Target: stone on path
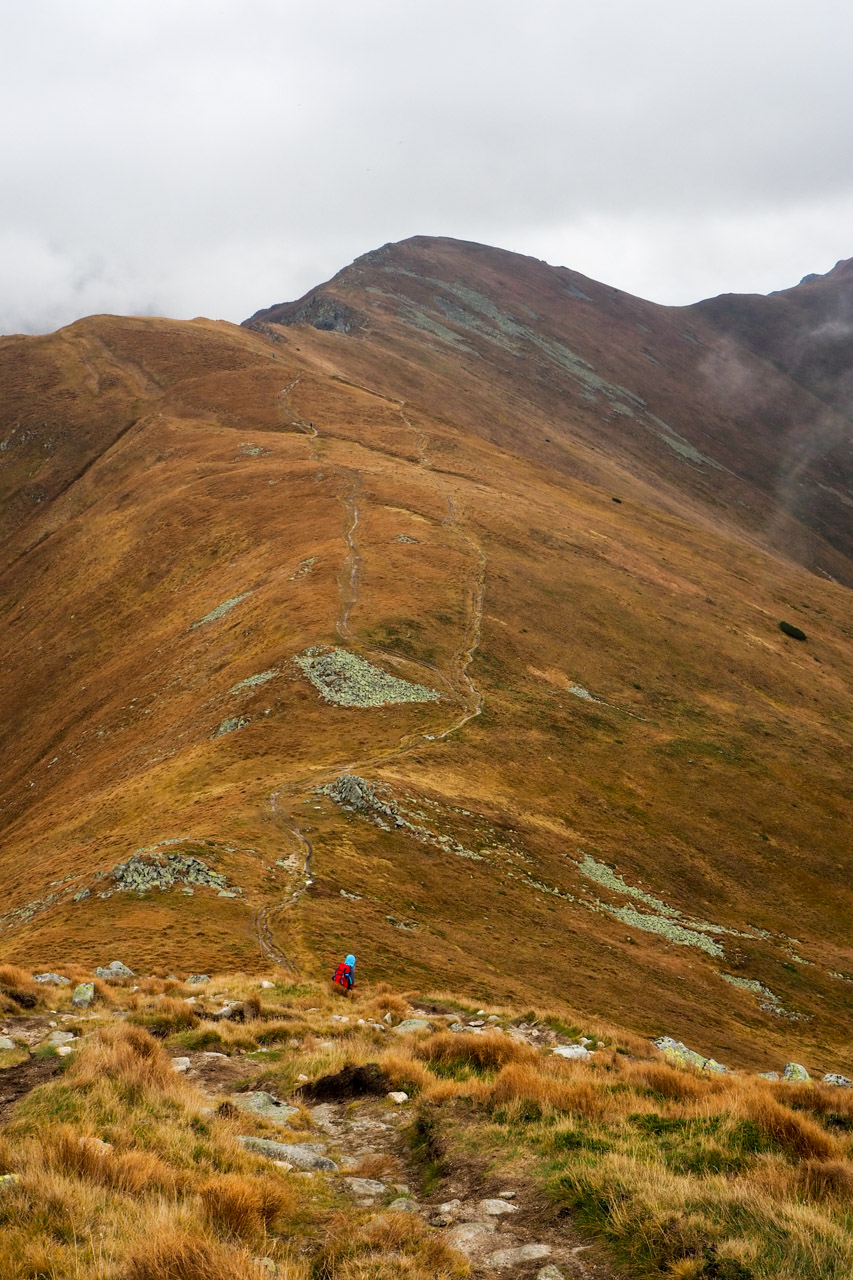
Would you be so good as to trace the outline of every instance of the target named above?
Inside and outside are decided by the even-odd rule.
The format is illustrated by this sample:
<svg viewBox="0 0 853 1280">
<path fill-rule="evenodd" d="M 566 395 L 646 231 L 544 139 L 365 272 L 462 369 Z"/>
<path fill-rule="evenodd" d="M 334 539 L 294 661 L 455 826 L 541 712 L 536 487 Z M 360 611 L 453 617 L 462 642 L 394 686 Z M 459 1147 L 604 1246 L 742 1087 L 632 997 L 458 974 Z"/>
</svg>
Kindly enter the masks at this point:
<svg viewBox="0 0 853 1280">
<path fill-rule="evenodd" d="M 545 1267 L 541 1268 L 537 1274 L 536 1280 L 565 1280 L 563 1273 L 558 1267 L 553 1264 L 547 1264 Z"/>
<path fill-rule="evenodd" d="M 479 1200 L 478 1208 L 481 1212 L 489 1216 L 499 1216 L 518 1212 L 518 1206 L 500 1198 Z"/>
<path fill-rule="evenodd" d="M 96 967 L 94 971 L 96 977 L 103 980 L 117 980 L 132 977 L 134 976 L 133 971 L 130 969 L 119 960 L 115 960 L 105 967 Z"/>
<path fill-rule="evenodd" d="M 16 1046 L 15 1042 L 9 1037 L 5 1035 L 0 1035 L 0 1051 L 10 1050 L 14 1050 Z"/>
<path fill-rule="evenodd" d="M 410 1018 L 402 1021 L 394 1028 L 394 1032 L 398 1034 L 405 1034 L 430 1030 L 430 1024 L 426 1019 Z"/>
<path fill-rule="evenodd" d="M 322 1154 L 325 1149 L 322 1144 L 288 1144 L 258 1137 L 241 1135 L 238 1140 L 249 1150 L 272 1159 L 286 1161 L 296 1168 L 305 1171 L 337 1171 L 338 1166 L 331 1160 Z"/>
<path fill-rule="evenodd" d="M 387 1190 L 386 1184 L 374 1179 L 357 1177 L 347 1177 L 343 1180 L 353 1195 L 361 1197 L 373 1197 L 384 1194 Z"/>
<path fill-rule="evenodd" d="M 809 1082 L 811 1078 L 807 1070 L 800 1064 L 793 1062 L 788 1062 L 785 1066 L 782 1079 L 791 1082 Z"/>
<path fill-rule="evenodd" d="M 465 1222 L 449 1228 L 443 1238 L 454 1248 L 470 1259 L 488 1243 L 490 1236 L 497 1231 L 496 1223 L 489 1221 L 482 1222 Z"/>
<path fill-rule="evenodd" d="M 420 1213 L 420 1207 L 417 1202 L 410 1197 L 403 1195 L 391 1202 L 387 1207 L 389 1211 L 397 1212 Z"/>
<path fill-rule="evenodd" d="M 298 1114 L 298 1108 L 282 1102 L 266 1091 L 258 1091 L 249 1093 L 232 1095 L 229 1100 L 233 1105 L 246 1112 L 257 1115 L 281 1124 L 286 1123 L 291 1116 Z"/>
<path fill-rule="evenodd" d="M 834 1085 L 840 1087 L 849 1088 L 853 1087 L 853 1081 L 849 1078 L 843 1075 L 836 1073 L 829 1073 L 824 1075 L 823 1079 L 823 1083 Z"/>
<path fill-rule="evenodd" d="M 191 1061 L 189 1057 L 180 1056 L 172 1058 L 172 1067 L 174 1071 L 181 1073 L 189 1071 L 191 1067 Z"/>
<path fill-rule="evenodd" d="M 408 1100 L 408 1094 L 403 1091 L 392 1091 L 387 1094 L 388 1099 L 398 1105 L 404 1105 Z"/>
<path fill-rule="evenodd" d="M 75 1040 L 75 1036 L 72 1032 L 56 1030 L 51 1032 L 47 1039 L 47 1043 L 54 1045 L 62 1045 L 67 1044 Z"/>
<path fill-rule="evenodd" d="M 486 1259 L 487 1265 L 497 1268 L 512 1267 L 528 1262 L 548 1257 L 552 1251 L 550 1245 L 544 1244 L 527 1244 L 500 1250 L 493 1253 Z"/>
<path fill-rule="evenodd" d="M 77 1008 L 87 1008 L 92 1004 L 95 995 L 94 982 L 85 982 L 78 985 L 75 989 L 72 995 L 71 1000 L 72 1005 Z"/>
</svg>

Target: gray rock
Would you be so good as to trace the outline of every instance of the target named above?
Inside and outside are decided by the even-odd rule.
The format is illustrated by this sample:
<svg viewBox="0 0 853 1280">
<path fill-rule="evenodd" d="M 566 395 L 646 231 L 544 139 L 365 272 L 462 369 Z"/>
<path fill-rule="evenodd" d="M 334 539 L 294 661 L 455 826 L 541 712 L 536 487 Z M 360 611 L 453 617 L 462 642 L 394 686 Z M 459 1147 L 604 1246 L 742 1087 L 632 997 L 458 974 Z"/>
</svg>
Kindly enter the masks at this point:
<svg viewBox="0 0 853 1280">
<path fill-rule="evenodd" d="M 565 1280 L 564 1274 L 558 1267 L 553 1264 L 549 1264 L 539 1270 L 537 1274 L 536 1280 Z"/>
<path fill-rule="evenodd" d="M 76 1039 L 75 1035 L 70 1032 L 59 1030 L 53 1030 L 47 1039 L 47 1043 L 54 1045 L 60 1045 L 70 1043 Z"/>
<path fill-rule="evenodd" d="M 488 1256 L 487 1263 L 496 1268 L 514 1267 L 526 1262 L 535 1261 L 548 1257 L 552 1251 L 551 1246 L 546 1244 L 527 1244 L 496 1251 Z"/>
<path fill-rule="evenodd" d="M 70 979 L 53 973 L 48 972 L 34 975 L 34 982 L 57 985 L 70 985 Z"/>
<path fill-rule="evenodd" d="M 449 1244 L 469 1259 L 482 1250 L 490 1242 L 489 1238 L 497 1229 L 496 1223 L 491 1221 L 484 1222 L 465 1222 L 449 1228 L 443 1238 Z"/>
<path fill-rule="evenodd" d="M 693 1066 L 704 1072 L 715 1073 L 726 1073 L 729 1069 L 712 1058 L 707 1058 L 695 1051 L 688 1048 L 681 1042 L 676 1041 L 671 1037 L 663 1036 L 654 1040 L 653 1044 L 674 1064 L 682 1066 Z"/>
<path fill-rule="evenodd" d="M 399 1212 L 420 1213 L 420 1205 L 410 1197 L 405 1195 L 399 1197 L 390 1203 L 387 1207 L 389 1211 Z"/>
<path fill-rule="evenodd" d="M 583 1045 L 566 1044 L 555 1046 L 552 1051 L 555 1054 L 569 1060 L 578 1060 L 585 1061 L 591 1058 L 590 1052 Z"/>
<path fill-rule="evenodd" d="M 355 1177 L 348 1177 L 343 1180 L 353 1195 L 360 1197 L 373 1197 L 384 1194 L 387 1189 L 386 1185 L 380 1181 L 374 1179 Z"/>
<path fill-rule="evenodd" d="M 301 1170 L 336 1172 L 338 1167 L 334 1162 L 322 1154 L 325 1148 L 322 1144 L 288 1144 L 252 1136 L 240 1136 L 239 1141 L 249 1150 L 265 1156 L 271 1159 L 285 1161 Z"/>
<path fill-rule="evenodd" d="M 430 1024 L 426 1019 L 410 1018 L 404 1020 L 393 1029 L 396 1034 L 406 1034 L 430 1030 Z"/>
<path fill-rule="evenodd" d="M 758 1073 L 758 1078 L 775 1081 L 780 1079 L 779 1073 L 774 1071 L 769 1071 L 771 1072 Z"/>
<path fill-rule="evenodd" d="M 829 1073 L 824 1075 L 823 1079 L 823 1083 L 845 1088 L 853 1088 L 853 1081 L 849 1078 L 843 1075 L 836 1073 Z"/>
<path fill-rule="evenodd" d="M 186 980 L 187 984 L 193 984 L 191 985 L 208 983 L 210 979 L 209 975 L 203 974 L 192 974 Z"/>
<path fill-rule="evenodd" d="M 184 1073 L 191 1069 L 191 1058 L 184 1056 L 180 1056 L 172 1058 L 172 1067 L 175 1072 Z"/>
<path fill-rule="evenodd" d="M 89 1008 L 94 1000 L 95 992 L 93 982 L 85 982 L 78 985 L 75 989 L 72 995 L 71 1000 L 72 1005 L 77 1008 Z"/>
<path fill-rule="evenodd" d="M 806 1069 L 800 1064 L 793 1062 L 788 1062 L 784 1069 L 782 1079 L 791 1082 L 807 1082 L 812 1079 Z"/>
<path fill-rule="evenodd" d="M 479 1200 L 478 1207 L 480 1211 L 488 1216 L 499 1216 L 518 1212 L 518 1206 L 500 1198 Z"/>
<path fill-rule="evenodd" d="M 15 1042 L 9 1037 L 5 1035 L 0 1035 L 0 1051 L 14 1050 L 16 1047 Z"/>
<path fill-rule="evenodd" d="M 249 1093 L 232 1095 L 229 1100 L 234 1105 L 245 1112 L 257 1115 L 280 1124 L 286 1124 L 291 1116 L 298 1114 L 298 1108 L 282 1102 L 266 1091 L 258 1091 Z"/>
<path fill-rule="evenodd" d="M 94 971 L 96 977 L 103 980 L 117 980 L 135 976 L 131 970 L 119 960 L 114 960 L 108 966 L 102 967 L 96 967 Z"/>
<path fill-rule="evenodd" d="M 83 888 L 73 895 L 72 902 L 78 903 L 87 899 L 91 896 L 91 891 L 87 888 Z"/>
</svg>

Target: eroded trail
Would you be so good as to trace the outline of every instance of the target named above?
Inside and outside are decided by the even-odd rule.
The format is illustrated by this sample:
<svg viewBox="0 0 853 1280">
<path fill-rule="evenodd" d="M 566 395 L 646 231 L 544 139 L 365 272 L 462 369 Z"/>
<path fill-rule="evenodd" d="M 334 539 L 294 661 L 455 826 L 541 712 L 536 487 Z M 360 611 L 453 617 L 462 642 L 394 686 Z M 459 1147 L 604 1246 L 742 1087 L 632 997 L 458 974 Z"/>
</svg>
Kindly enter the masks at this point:
<svg viewBox="0 0 853 1280">
<path fill-rule="evenodd" d="M 408 418 L 404 400 L 396 407 L 402 421 L 415 437 L 418 463 L 443 498 L 447 509 L 442 523 L 452 529 L 474 562 L 474 570 L 466 587 L 465 622 L 461 642 L 453 656 L 450 671 L 444 671 L 430 663 L 419 663 L 439 676 L 442 683 L 457 695 L 463 712 L 441 731 L 406 734 L 395 746 L 358 758 L 319 768 L 282 786 L 270 796 L 271 809 L 293 838 L 297 846 L 292 856 L 299 864 L 296 886 L 285 900 L 262 908 L 256 915 L 258 943 L 265 956 L 294 972 L 298 966 L 276 945 L 270 923 L 298 902 L 312 882 L 311 867 L 313 848 L 294 820 L 282 810 L 281 797 L 297 795 L 307 788 L 325 784 L 345 772 L 368 771 L 399 757 L 426 743 L 440 742 L 481 714 L 484 699 L 468 672 L 480 642 L 486 579 L 487 558 L 477 539 L 460 523 L 450 487 L 435 470 L 428 455 L 425 432 Z M 346 553 L 339 577 L 339 610 L 335 628 L 341 640 L 350 644 L 354 639 L 349 620 L 359 597 L 361 559 L 357 539 L 361 478 L 357 471 L 326 461 L 342 479 L 341 499 L 345 512 L 343 535 Z M 313 442 L 319 438 L 318 430 L 295 411 L 288 397 L 301 379 L 297 377 L 278 393 L 291 424 L 312 438 L 311 459 L 319 464 L 320 459 Z M 373 653 L 395 661 L 405 656 L 376 648 Z"/>
</svg>

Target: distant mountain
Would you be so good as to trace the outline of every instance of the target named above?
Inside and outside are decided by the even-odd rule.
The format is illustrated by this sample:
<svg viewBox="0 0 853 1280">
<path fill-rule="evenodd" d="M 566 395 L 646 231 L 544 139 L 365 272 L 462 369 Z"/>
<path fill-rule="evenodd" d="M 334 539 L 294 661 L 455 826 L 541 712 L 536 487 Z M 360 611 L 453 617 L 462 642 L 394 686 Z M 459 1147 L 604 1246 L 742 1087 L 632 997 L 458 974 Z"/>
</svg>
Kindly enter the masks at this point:
<svg viewBox="0 0 853 1280">
<path fill-rule="evenodd" d="M 45 967 L 121 959 L 136 971 L 250 969 L 271 959 L 318 978 L 351 949 L 363 974 L 516 1003 L 596 1014 L 647 1034 L 669 1034 L 731 1065 L 771 1066 L 791 1058 L 831 1071 L 850 1036 L 853 622 L 853 540 L 849 394 L 853 363 L 843 339 L 851 264 L 768 298 L 715 298 L 684 309 L 655 306 L 562 268 L 483 246 L 421 236 L 367 254 L 301 300 L 260 311 L 244 324 L 96 316 L 47 336 L 0 338 L 0 929 L 0 957 Z"/>
</svg>

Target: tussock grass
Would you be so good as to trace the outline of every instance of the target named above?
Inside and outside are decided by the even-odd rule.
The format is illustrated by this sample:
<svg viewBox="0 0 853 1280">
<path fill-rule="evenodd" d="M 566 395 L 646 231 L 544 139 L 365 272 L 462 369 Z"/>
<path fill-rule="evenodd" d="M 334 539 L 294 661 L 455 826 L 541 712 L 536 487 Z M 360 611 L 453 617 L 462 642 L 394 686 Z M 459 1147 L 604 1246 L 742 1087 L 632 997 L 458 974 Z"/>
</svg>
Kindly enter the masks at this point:
<svg viewBox="0 0 853 1280">
<path fill-rule="evenodd" d="M 175 1229 L 167 1230 L 140 1248 L 129 1258 L 125 1275 L 127 1280 L 266 1280 L 269 1274 L 258 1261 L 242 1250 L 196 1234 L 189 1234 Z"/>
<path fill-rule="evenodd" d="M 530 1046 L 496 1033 L 477 1035 L 448 1032 L 439 1032 L 419 1043 L 415 1050 L 416 1055 L 433 1066 L 470 1069 L 479 1073 L 498 1070 L 509 1063 L 532 1065 L 539 1062 L 539 1055 Z"/>
<path fill-rule="evenodd" d="M 375 1217 L 355 1230 L 349 1215 L 339 1215 L 330 1223 L 325 1243 L 312 1271 L 313 1280 L 400 1280 L 461 1280 L 470 1273 L 468 1263 L 413 1214 L 388 1212 Z"/>
</svg>

